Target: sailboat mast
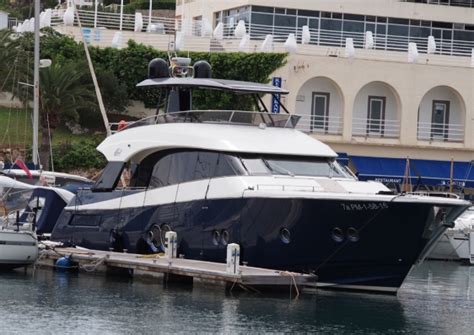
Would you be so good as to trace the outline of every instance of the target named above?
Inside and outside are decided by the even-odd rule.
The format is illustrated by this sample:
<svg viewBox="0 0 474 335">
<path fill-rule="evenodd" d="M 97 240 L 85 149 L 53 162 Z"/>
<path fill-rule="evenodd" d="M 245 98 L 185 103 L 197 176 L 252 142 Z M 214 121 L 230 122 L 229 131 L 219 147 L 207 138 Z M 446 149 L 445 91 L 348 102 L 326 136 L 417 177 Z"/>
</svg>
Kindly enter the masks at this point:
<svg viewBox="0 0 474 335">
<path fill-rule="evenodd" d="M 39 78 L 40 56 L 40 33 L 39 35 L 40 27 L 40 0 L 34 0 L 34 12 L 35 16 L 34 23 L 34 90 L 33 113 L 33 134 L 32 153 L 32 157 L 35 168 L 38 168 L 38 140 L 39 118 L 39 96 L 40 92 L 39 87 Z"/>
</svg>

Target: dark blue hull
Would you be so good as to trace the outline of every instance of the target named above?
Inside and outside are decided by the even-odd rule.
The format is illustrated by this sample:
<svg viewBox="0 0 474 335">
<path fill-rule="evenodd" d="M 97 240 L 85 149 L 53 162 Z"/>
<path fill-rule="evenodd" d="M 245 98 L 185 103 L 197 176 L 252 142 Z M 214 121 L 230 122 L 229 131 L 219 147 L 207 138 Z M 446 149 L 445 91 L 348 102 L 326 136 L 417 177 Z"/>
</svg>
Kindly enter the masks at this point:
<svg viewBox="0 0 474 335">
<path fill-rule="evenodd" d="M 284 199 L 250 198 L 195 201 L 191 202 L 129 209 L 73 212 L 64 210 L 52 233 L 52 240 L 67 242 L 87 248 L 105 250 L 116 249 L 142 253 L 151 251 L 145 239 L 153 225 L 171 229 L 177 232 L 179 241 L 178 253 L 186 258 L 220 262 L 225 262 L 226 252 L 226 243 L 238 243 L 241 247 L 241 261 L 253 266 L 317 274 L 320 282 L 342 285 L 354 288 L 396 291 L 432 237 L 432 232 L 441 225 L 440 220 L 435 220 L 433 205 L 418 203 L 349 201 L 316 199 Z M 456 216 L 465 208 L 453 208 L 452 215 Z"/>
</svg>

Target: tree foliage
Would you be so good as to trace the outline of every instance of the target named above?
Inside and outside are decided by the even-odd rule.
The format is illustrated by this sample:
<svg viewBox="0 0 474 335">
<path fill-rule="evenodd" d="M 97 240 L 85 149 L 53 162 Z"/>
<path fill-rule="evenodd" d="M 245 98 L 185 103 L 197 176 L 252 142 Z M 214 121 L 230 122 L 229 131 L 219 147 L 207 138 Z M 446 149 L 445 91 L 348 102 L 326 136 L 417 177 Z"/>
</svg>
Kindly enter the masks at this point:
<svg viewBox="0 0 474 335">
<path fill-rule="evenodd" d="M 87 169 L 91 168 L 102 169 L 106 164 L 106 159 L 101 153 L 96 150 L 97 145 L 99 144 L 101 139 L 97 138 L 98 139 L 91 139 L 83 140 L 76 144 L 64 143 L 53 147 L 53 153 L 55 169 L 59 171 L 70 171 L 80 169 Z"/>
<path fill-rule="evenodd" d="M 51 66 L 40 71 L 40 119 L 42 131 L 42 138 L 40 150 L 40 155 L 41 161 L 45 169 L 49 169 L 50 149 L 52 133 L 64 120 L 79 120 L 79 110 L 90 107 L 94 98 L 92 88 L 90 84 L 85 84 L 83 79 L 86 74 L 83 67 L 78 66 L 76 63 L 69 62 L 63 64 L 55 63 Z"/>
<path fill-rule="evenodd" d="M 41 48 L 41 58 L 52 59 L 53 67 L 42 72 L 42 96 L 43 110 L 49 114 L 50 128 L 54 128 L 63 120 L 71 119 L 78 120 L 83 124 L 101 124 L 100 115 L 95 98 L 90 98 L 92 80 L 89 74 L 82 44 L 69 37 L 62 35 L 49 28 L 42 29 Z M 147 78 L 148 63 L 154 58 L 168 59 L 168 53 L 129 40 L 127 47 L 122 49 L 89 47 L 106 108 L 110 112 L 122 112 L 126 110 L 129 99 L 141 101 L 150 106 L 155 106 L 160 91 L 152 88 L 146 89 L 136 87 L 137 83 Z M 212 65 L 213 77 L 219 78 L 266 83 L 270 80 L 270 75 L 285 63 L 286 54 L 276 53 L 233 53 L 181 52 L 177 56 L 190 57 L 193 61 L 206 60 Z M 32 82 L 33 69 L 33 37 L 31 33 L 27 33 L 14 40 L 10 32 L 0 32 L 0 76 L 5 78 L 4 73 L 16 65 L 19 67 L 18 72 L 24 82 Z M 234 96 L 229 94 L 202 92 L 196 91 L 193 96 L 194 108 L 220 109 L 251 109 L 254 103 L 239 96 Z M 66 98 L 66 103 L 59 103 L 58 94 Z M 60 77 L 53 80 L 47 76 L 54 75 Z M 71 89 L 71 93 L 65 93 L 66 88 Z"/>
</svg>

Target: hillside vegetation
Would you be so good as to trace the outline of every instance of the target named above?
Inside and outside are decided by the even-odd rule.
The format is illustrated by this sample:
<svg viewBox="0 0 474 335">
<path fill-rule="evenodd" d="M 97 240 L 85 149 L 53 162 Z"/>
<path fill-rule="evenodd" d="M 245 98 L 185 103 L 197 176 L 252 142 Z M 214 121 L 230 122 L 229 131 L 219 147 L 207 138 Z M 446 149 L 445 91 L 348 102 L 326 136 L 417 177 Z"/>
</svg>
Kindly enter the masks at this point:
<svg viewBox="0 0 474 335">
<path fill-rule="evenodd" d="M 61 35 L 48 27 L 42 30 L 41 47 L 41 58 L 50 58 L 54 66 L 41 70 L 41 86 L 40 122 L 42 135 L 51 132 L 53 146 L 64 147 L 64 143 L 73 145 L 85 138 L 92 148 L 104 137 L 104 128 L 85 57 L 82 43 L 75 42 L 72 38 Z M 161 91 L 151 88 L 145 89 L 136 87 L 137 83 L 147 78 L 147 69 L 149 61 L 158 57 L 167 59 L 169 53 L 130 41 L 127 47 L 122 49 L 89 47 L 105 106 L 111 120 L 121 119 L 120 114 L 126 113 L 130 100 L 138 101 L 149 107 L 155 107 Z M 211 64 L 214 77 L 219 78 L 268 83 L 273 72 L 285 63 L 286 54 L 278 53 L 228 53 L 180 52 L 178 56 L 190 57 L 193 61 L 206 60 Z M 33 37 L 31 33 L 27 33 L 12 42 L 3 33 L 3 50 L 7 51 L 4 57 L 5 61 L 0 63 L 0 72 L 5 78 L 4 88 L 13 88 L 15 94 L 21 100 L 26 90 L 17 85 L 18 81 L 32 82 Z M 19 146 L 26 142 L 31 143 L 32 134 L 31 125 L 31 111 L 5 109 L 0 109 L 0 146 L 11 145 Z M 193 104 L 196 109 L 228 109 L 251 110 L 255 108 L 254 101 L 250 98 L 228 94 L 204 93 L 198 91 L 193 94 Z M 65 122 L 74 122 L 91 130 L 86 136 L 72 135 L 65 126 Z M 97 166 L 96 160 L 79 159 L 74 164 Z M 72 87 L 68 89 L 81 95 L 75 104 L 71 94 L 64 90 L 66 84 Z M 49 142 L 45 136 L 42 141 L 42 152 L 49 152 Z M 55 89 L 54 85 L 59 79 L 65 84 Z M 101 133 L 91 140 L 91 134 Z M 75 80 L 75 84 L 71 86 L 71 77 Z M 74 167 L 64 165 L 64 170 Z"/>
</svg>

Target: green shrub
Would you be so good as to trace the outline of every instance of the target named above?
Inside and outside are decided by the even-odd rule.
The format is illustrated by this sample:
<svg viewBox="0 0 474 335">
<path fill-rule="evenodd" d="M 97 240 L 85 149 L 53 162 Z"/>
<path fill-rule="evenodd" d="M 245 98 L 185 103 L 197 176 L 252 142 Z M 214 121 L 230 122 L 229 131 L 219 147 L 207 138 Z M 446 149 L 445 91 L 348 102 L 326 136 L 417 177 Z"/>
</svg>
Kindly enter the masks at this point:
<svg viewBox="0 0 474 335">
<path fill-rule="evenodd" d="M 72 144 L 70 143 L 62 143 L 62 144 L 53 146 L 53 154 L 55 171 L 68 171 L 80 169 L 88 169 L 92 168 L 101 169 L 105 167 L 106 163 L 106 159 L 101 153 L 96 150 L 97 145 L 100 143 L 100 139 L 82 140 L 80 142 Z"/>
</svg>

